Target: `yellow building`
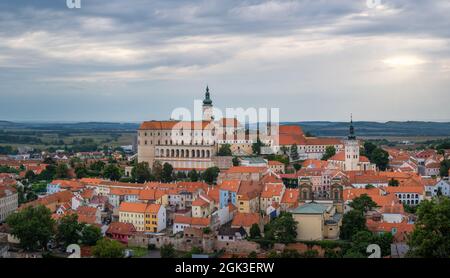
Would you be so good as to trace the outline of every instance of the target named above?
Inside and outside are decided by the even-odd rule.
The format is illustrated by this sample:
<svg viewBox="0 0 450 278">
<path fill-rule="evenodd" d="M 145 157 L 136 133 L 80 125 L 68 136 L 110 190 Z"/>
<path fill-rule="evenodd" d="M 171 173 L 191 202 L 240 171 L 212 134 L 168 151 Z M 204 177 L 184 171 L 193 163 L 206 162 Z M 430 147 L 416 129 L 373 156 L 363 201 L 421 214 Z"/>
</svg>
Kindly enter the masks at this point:
<svg viewBox="0 0 450 278">
<path fill-rule="evenodd" d="M 166 228 L 166 212 L 165 207 L 159 204 L 149 204 L 146 209 L 145 212 L 145 232 L 154 233 L 159 232 Z"/>
<path fill-rule="evenodd" d="M 145 229 L 145 213 L 147 206 L 147 204 L 143 203 L 137 203 L 123 202 L 120 204 L 119 211 L 119 222 L 128 223 L 129 223 L 133 224 L 137 231 L 143 232 Z"/>
<path fill-rule="evenodd" d="M 338 239 L 340 227 L 342 223 L 342 214 L 336 212 L 336 206 L 331 202 L 312 202 L 303 204 L 291 211 L 294 219 L 297 223 L 297 240 L 308 240 L 306 241 L 329 239 Z"/>
<path fill-rule="evenodd" d="M 160 232 L 166 228 L 166 211 L 165 207 L 159 204 L 134 203 L 126 202 L 121 202 L 119 209 L 119 222 L 128 223 L 133 224 L 137 231 L 152 233 Z"/>
</svg>

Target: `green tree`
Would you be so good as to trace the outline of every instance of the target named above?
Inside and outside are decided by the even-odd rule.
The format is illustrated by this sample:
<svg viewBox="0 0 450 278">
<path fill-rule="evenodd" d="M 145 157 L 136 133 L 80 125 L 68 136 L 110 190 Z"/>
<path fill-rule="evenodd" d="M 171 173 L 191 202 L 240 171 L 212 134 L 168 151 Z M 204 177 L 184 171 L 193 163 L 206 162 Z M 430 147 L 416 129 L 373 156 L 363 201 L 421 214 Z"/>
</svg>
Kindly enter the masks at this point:
<svg viewBox="0 0 450 278">
<path fill-rule="evenodd" d="M 334 146 L 327 146 L 325 152 L 325 153 L 322 158 L 323 161 L 325 161 L 329 159 L 335 155 L 336 154 L 336 150 Z"/>
<path fill-rule="evenodd" d="M 191 170 L 188 174 L 188 176 L 191 182 L 197 182 L 199 180 L 199 176 L 198 172 L 195 169 Z"/>
<path fill-rule="evenodd" d="M 152 166 L 152 172 L 154 177 L 157 181 L 161 181 L 162 179 L 163 172 L 163 168 L 162 164 L 158 161 L 154 161 L 153 165 Z"/>
<path fill-rule="evenodd" d="M 299 171 L 302 167 L 301 164 L 297 163 L 295 163 L 294 162 L 293 167 L 295 170 L 295 171 Z"/>
<path fill-rule="evenodd" d="M 164 163 L 163 167 L 162 176 L 162 181 L 168 183 L 168 182 L 172 182 L 173 178 L 173 167 L 172 165 L 168 163 Z"/>
<path fill-rule="evenodd" d="M 377 147 L 378 146 L 371 142 L 365 142 L 364 144 L 364 148 L 362 150 L 362 155 L 364 155 L 368 157 L 369 159 L 371 158 L 373 153 Z"/>
<path fill-rule="evenodd" d="M 106 164 L 104 164 L 106 163 L 100 160 L 98 160 L 96 161 L 90 165 L 90 169 L 93 171 L 98 172 L 96 173 L 101 173 L 103 170 Z"/>
<path fill-rule="evenodd" d="M 56 167 L 55 176 L 56 179 L 64 179 L 69 177 L 68 172 L 68 168 L 67 164 L 63 163 L 61 163 Z"/>
<path fill-rule="evenodd" d="M 450 164 L 450 160 L 448 159 L 441 161 L 440 172 L 440 176 L 443 177 L 447 177 L 449 176 Z"/>
<path fill-rule="evenodd" d="M 293 144 L 290 149 L 290 157 L 292 161 L 297 161 L 299 159 L 298 148 L 296 144 Z"/>
<path fill-rule="evenodd" d="M 97 241 L 99 241 L 102 237 L 101 229 L 99 227 L 92 225 L 84 225 L 82 231 L 81 242 L 86 245 L 92 246 L 95 245 Z"/>
<path fill-rule="evenodd" d="M 409 238 L 408 243 L 410 250 L 408 255 L 413 257 L 434 258 L 448 258 L 450 254 L 450 198 L 442 196 L 434 198 L 431 201 L 427 200 L 422 201 L 417 208 L 417 220 L 415 224 L 414 229 Z"/>
<path fill-rule="evenodd" d="M 269 240 L 273 240 L 279 243 L 288 243 L 295 242 L 297 235 L 297 222 L 293 218 L 291 213 L 286 212 L 282 212 L 279 217 L 274 219 L 266 226 L 265 231 L 265 238 Z"/>
<path fill-rule="evenodd" d="M 387 169 L 389 162 L 389 156 L 388 152 L 380 148 L 378 148 L 373 151 L 370 161 L 376 164 L 378 168 L 382 171 L 384 171 Z"/>
<path fill-rule="evenodd" d="M 176 178 L 178 180 L 183 180 L 187 178 L 187 174 L 186 176 L 185 172 L 179 171 L 178 173 L 177 171 Z"/>
<path fill-rule="evenodd" d="M 176 252 L 173 245 L 171 244 L 166 244 L 162 246 L 161 245 L 160 252 L 161 258 L 175 258 L 176 256 Z"/>
<path fill-rule="evenodd" d="M 362 212 L 354 209 L 344 214 L 342 221 L 342 225 L 340 231 L 340 238 L 346 240 L 347 240 L 351 239 L 353 235 L 360 231 L 364 231 L 367 230 L 366 225 L 366 220 Z"/>
<path fill-rule="evenodd" d="M 265 146 L 264 145 L 264 143 L 262 143 L 262 142 L 259 137 L 258 137 L 256 142 L 252 144 L 252 150 L 253 154 L 258 155 L 262 154 L 261 153 L 261 147 Z"/>
<path fill-rule="evenodd" d="M 230 144 L 223 144 L 219 149 L 218 154 L 217 152 L 217 156 L 232 156 L 232 153 Z"/>
<path fill-rule="evenodd" d="M 367 212 L 371 210 L 376 207 L 377 207 L 377 204 L 373 201 L 371 197 L 366 194 L 363 194 L 353 199 L 349 206 L 356 210 L 363 212 Z"/>
<path fill-rule="evenodd" d="M 399 185 L 399 181 L 393 178 L 389 181 L 388 186 L 398 187 Z"/>
<path fill-rule="evenodd" d="M 255 224 L 252 225 L 250 229 L 250 238 L 255 239 L 259 238 L 261 237 L 261 233 L 259 225 L 255 223 Z"/>
<path fill-rule="evenodd" d="M 202 174 L 202 178 L 206 183 L 211 184 L 215 183 L 219 174 L 220 170 L 218 167 L 208 167 Z"/>
<path fill-rule="evenodd" d="M 56 166 L 52 164 L 48 165 L 47 165 L 45 170 L 41 172 L 38 176 L 38 179 L 41 180 L 46 180 L 48 181 L 53 180 L 56 174 Z"/>
<path fill-rule="evenodd" d="M 257 258 L 257 253 L 254 251 L 253 251 L 249 253 L 248 258 Z"/>
<path fill-rule="evenodd" d="M 114 164 L 109 164 L 104 168 L 103 173 L 103 177 L 109 179 L 113 181 L 116 181 L 120 179 L 122 175 L 121 174 L 120 168 L 116 165 Z"/>
<path fill-rule="evenodd" d="M 393 242 L 393 237 L 391 233 L 382 233 L 378 235 L 374 235 L 374 243 L 379 245 L 381 249 L 381 254 L 383 257 L 391 255 L 391 245 Z"/>
<path fill-rule="evenodd" d="M 27 250 L 35 250 L 45 248 L 50 239 L 54 234 L 54 227 L 55 223 L 51 216 L 51 211 L 44 206 L 37 206 L 36 208 L 28 207 L 20 211 L 9 216 L 6 221 L 11 229 L 11 234 L 18 238 L 20 241 L 20 245 Z"/>
<path fill-rule="evenodd" d="M 115 240 L 112 240 L 105 238 L 98 240 L 96 244 L 92 249 L 92 250 L 94 257 L 99 258 L 122 258 L 124 257 L 124 253 L 125 247 L 119 242 Z"/>
<path fill-rule="evenodd" d="M 150 165 L 146 162 L 141 162 L 134 166 L 131 172 L 131 176 L 133 180 L 139 183 L 144 183 L 148 181 L 151 181 L 152 177 L 149 166 Z"/>
<path fill-rule="evenodd" d="M 239 166 L 240 164 L 240 162 L 238 158 L 237 157 L 233 157 L 232 162 L 233 166 Z"/>
<path fill-rule="evenodd" d="M 80 179 L 88 176 L 88 169 L 83 165 L 80 164 L 75 167 L 75 173 L 77 178 Z"/>
<path fill-rule="evenodd" d="M 31 170 L 28 170 L 25 175 L 25 179 L 29 181 L 29 182 L 33 182 L 36 178 L 36 174 Z"/>
<path fill-rule="evenodd" d="M 81 232 L 83 228 L 83 225 L 78 223 L 78 215 L 74 214 L 70 214 L 62 217 L 58 224 L 56 236 L 57 241 L 64 244 L 65 247 L 71 244 L 78 244 L 81 237 Z"/>
</svg>

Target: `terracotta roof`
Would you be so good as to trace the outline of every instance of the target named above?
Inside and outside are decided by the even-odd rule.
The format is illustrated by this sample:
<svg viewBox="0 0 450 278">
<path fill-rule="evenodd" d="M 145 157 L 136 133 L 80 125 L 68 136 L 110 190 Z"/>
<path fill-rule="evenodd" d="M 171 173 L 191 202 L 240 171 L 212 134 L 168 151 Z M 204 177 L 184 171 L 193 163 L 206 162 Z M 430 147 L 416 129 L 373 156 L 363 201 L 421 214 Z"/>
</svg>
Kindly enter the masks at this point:
<svg viewBox="0 0 450 278">
<path fill-rule="evenodd" d="M 371 231 L 374 232 L 382 232 L 393 233 L 393 230 L 396 229 L 396 231 L 394 235 L 394 241 L 397 242 L 401 242 L 406 241 L 407 237 L 406 236 L 414 230 L 414 224 L 406 223 L 408 222 L 395 223 L 391 223 L 380 221 L 374 221 L 371 219 L 367 219 L 366 224 L 367 228 Z"/>
<path fill-rule="evenodd" d="M 280 198 L 284 187 L 284 184 L 280 183 L 282 184 L 266 184 L 262 192 L 261 193 L 261 198 L 271 198 L 275 196 L 280 196 Z"/>
<path fill-rule="evenodd" d="M 281 200 L 281 203 L 296 205 L 298 202 L 299 193 L 299 189 L 286 189 Z"/>
<path fill-rule="evenodd" d="M 103 180 L 102 179 L 94 178 L 83 178 L 79 180 L 82 181 L 80 182 L 91 184 L 99 184 L 103 182 Z"/>
<path fill-rule="evenodd" d="M 207 191 L 207 196 L 211 199 L 215 201 L 213 202 L 219 203 L 220 199 L 219 195 L 220 193 L 219 188 L 217 187 L 212 187 L 214 188 L 209 188 Z"/>
<path fill-rule="evenodd" d="M 281 177 L 280 177 L 276 175 L 271 172 L 269 172 L 269 173 L 265 175 L 261 178 L 261 182 L 264 183 L 281 183 L 282 181 Z"/>
<path fill-rule="evenodd" d="M 416 193 L 420 195 L 422 195 L 424 192 L 424 187 L 422 186 L 400 186 L 394 187 L 390 186 L 386 188 L 387 192 L 392 193 Z"/>
<path fill-rule="evenodd" d="M 269 160 L 268 163 L 269 166 L 280 166 L 284 165 L 284 164 L 276 160 Z"/>
<path fill-rule="evenodd" d="M 297 125 L 280 125 L 279 128 L 279 134 L 288 134 L 304 136 L 304 135 L 303 131 L 301 127 Z"/>
<path fill-rule="evenodd" d="M 20 206 L 20 210 L 21 209 L 31 206 L 34 207 L 38 205 L 41 205 L 48 206 L 52 204 L 59 204 L 69 202 L 71 202 L 72 197 L 74 196 L 72 192 L 70 191 L 61 191 L 56 193 L 55 193 L 36 200 L 28 203 L 26 203 Z"/>
<path fill-rule="evenodd" d="M 309 160 L 305 160 L 302 164 L 302 168 L 313 168 L 320 169 L 325 168 L 328 166 L 328 162 L 326 161 L 311 159 L 307 159 Z"/>
<path fill-rule="evenodd" d="M 342 140 L 335 138 L 307 138 L 305 144 L 306 145 L 342 145 Z"/>
<path fill-rule="evenodd" d="M 143 203 L 121 202 L 119 209 L 120 212 L 124 212 L 141 213 L 145 213 L 147 206 L 147 204 Z"/>
<path fill-rule="evenodd" d="M 238 196 L 239 200 L 250 200 L 260 196 L 260 194 L 263 189 L 263 185 L 261 182 L 255 181 L 241 181 L 241 184 L 238 191 Z"/>
<path fill-rule="evenodd" d="M 198 197 L 200 198 L 198 198 L 192 202 L 192 206 L 200 206 L 198 207 L 208 206 L 209 204 L 209 202 L 208 202 L 202 198 Z"/>
<path fill-rule="evenodd" d="M 126 195 L 138 195 L 140 194 L 140 190 L 139 189 L 135 189 L 119 188 L 111 188 L 110 191 L 110 195 L 117 195 L 121 196 Z"/>
<path fill-rule="evenodd" d="M 108 228 L 106 232 L 106 234 L 117 234 L 130 236 L 137 232 L 133 224 L 129 223 L 116 222 L 112 222 Z"/>
<path fill-rule="evenodd" d="M 233 218 L 231 226 L 234 227 L 250 227 L 254 224 L 259 224 L 261 219 L 261 217 L 259 213 L 237 213 Z"/>
<path fill-rule="evenodd" d="M 150 201 L 157 200 L 166 194 L 163 190 L 153 189 L 153 188 L 151 189 L 146 189 L 140 190 L 139 195 L 139 200 L 143 200 Z"/>
<path fill-rule="evenodd" d="M 338 161 L 345 161 L 345 151 L 342 151 L 337 153 L 332 157 L 327 160 Z M 364 156 L 360 155 L 359 158 L 359 162 L 370 162 L 368 158 Z"/>
<path fill-rule="evenodd" d="M 81 206 L 77 208 L 76 213 L 78 216 L 78 222 L 80 223 L 95 224 L 97 219 L 96 218 L 97 209 L 92 207 L 86 206 Z"/>
<path fill-rule="evenodd" d="M 279 145 L 303 145 L 307 142 L 306 141 L 305 137 L 301 135 L 289 134 L 279 134 Z"/>
<path fill-rule="evenodd" d="M 196 226 L 202 226 L 206 227 L 210 225 L 210 218 L 197 218 L 180 215 L 175 215 L 174 220 L 174 225 L 175 223 L 180 224 L 186 224 Z"/>
<path fill-rule="evenodd" d="M 213 122 L 207 121 L 196 121 L 198 122 L 190 121 L 191 122 L 185 121 L 145 121 L 147 122 L 143 122 L 139 128 L 139 130 L 170 130 L 175 129 L 179 130 L 182 129 L 187 130 L 208 129 L 212 129 L 214 126 Z"/>
<path fill-rule="evenodd" d="M 157 214 L 161 208 L 161 204 L 149 204 L 146 209 L 145 212 L 150 213 Z"/>
<path fill-rule="evenodd" d="M 84 189 L 83 192 L 81 192 L 80 196 L 85 199 L 91 199 L 94 195 L 94 190 L 92 189 Z"/>
<path fill-rule="evenodd" d="M 240 187 L 241 181 L 239 180 L 225 180 L 219 185 L 219 189 L 228 191 L 237 192 L 239 189 L 239 185 Z"/>
</svg>

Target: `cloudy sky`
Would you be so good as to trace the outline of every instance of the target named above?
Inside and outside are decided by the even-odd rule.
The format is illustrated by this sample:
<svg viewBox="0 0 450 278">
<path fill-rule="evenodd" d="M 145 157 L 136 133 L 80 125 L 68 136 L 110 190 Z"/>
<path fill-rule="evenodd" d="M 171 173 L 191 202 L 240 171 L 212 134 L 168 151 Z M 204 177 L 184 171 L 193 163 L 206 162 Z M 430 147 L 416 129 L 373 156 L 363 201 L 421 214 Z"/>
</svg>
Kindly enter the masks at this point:
<svg viewBox="0 0 450 278">
<path fill-rule="evenodd" d="M 356 120 L 419 120 L 450 121 L 450 0 L 425 1 L 421 0 L 298 0 L 294 1 L 222 0 L 193 1 L 181 0 L 81 0 L 81 9 L 68 9 L 65 0 L 1 0 L 0 8 L 0 120 L 37 121 L 137 121 L 153 119 L 167 119 L 175 107 L 193 108 L 193 99 L 201 99 L 208 83 L 214 104 L 220 107 L 279 107 L 282 121 L 326 120 L 337 121 L 347 120 L 351 111 Z"/>
</svg>

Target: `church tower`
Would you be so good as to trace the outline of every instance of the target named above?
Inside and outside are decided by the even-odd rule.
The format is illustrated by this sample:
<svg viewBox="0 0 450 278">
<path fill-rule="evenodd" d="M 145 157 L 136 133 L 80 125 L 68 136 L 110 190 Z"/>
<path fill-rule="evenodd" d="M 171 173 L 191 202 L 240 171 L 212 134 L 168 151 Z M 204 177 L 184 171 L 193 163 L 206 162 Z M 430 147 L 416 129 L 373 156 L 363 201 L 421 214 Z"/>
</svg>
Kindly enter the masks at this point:
<svg viewBox="0 0 450 278">
<path fill-rule="evenodd" d="M 210 99 L 210 95 L 208 85 L 206 88 L 205 98 L 203 101 L 202 109 L 203 115 L 203 120 L 206 121 L 212 121 L 213 119 L 213 111 L 212 100 Z"/>
<path fill-rule="evenodd" d="M 351 120 L 350 124 L 349 133 L 347 140 L 345 140 L 345 171 L 350 171 L 357 170 L 359 169 L 358 165 L 360 158 L 359 147 L 359 143 L 357 139 L 356 138 L 353 125 L 352 117 L 351 115 Z"/>
</svg>

